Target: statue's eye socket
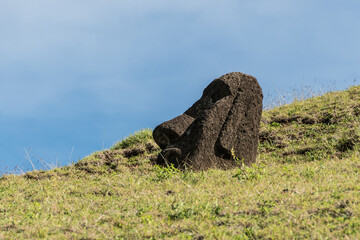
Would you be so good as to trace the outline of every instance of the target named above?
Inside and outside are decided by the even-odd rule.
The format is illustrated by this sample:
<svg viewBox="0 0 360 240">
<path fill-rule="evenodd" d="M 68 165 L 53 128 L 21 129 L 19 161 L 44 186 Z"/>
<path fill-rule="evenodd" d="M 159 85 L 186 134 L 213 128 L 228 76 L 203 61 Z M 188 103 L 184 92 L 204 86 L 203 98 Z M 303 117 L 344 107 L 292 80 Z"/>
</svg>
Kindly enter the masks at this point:
<svg viewBox="0 0 360 240">
<path fill-rule="evenodd" d="M 227 95 L 222 94 L 222 93 L 221 91 L 217 91 L 211 95 L 212 102 L 215 102 L 221 99 Z"/>
<path fill-rule="evenodd" d="M 229 95 L 231 95 L 230 87 L 222 81 L 220 80 L 216 80 L 210 84 L 204 91 L 204 95 L 207 96 L 209 96 L 211 98 L 211 102 L 214 103 L 223 98 Z"/>
</svg>

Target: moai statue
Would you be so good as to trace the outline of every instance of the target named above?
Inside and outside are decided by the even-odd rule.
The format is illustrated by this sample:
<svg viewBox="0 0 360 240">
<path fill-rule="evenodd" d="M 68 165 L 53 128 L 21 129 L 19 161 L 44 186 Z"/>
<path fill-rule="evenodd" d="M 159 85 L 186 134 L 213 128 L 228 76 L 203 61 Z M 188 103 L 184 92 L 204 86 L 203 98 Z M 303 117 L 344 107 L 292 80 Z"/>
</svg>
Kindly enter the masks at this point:
<svg viewBox="0 0 360 240">
<path fill-rule="evenodd" d="M 247 165 L 255 162 L 257 153 L 259 128 L 262 111 L 262 104 L 263 96 L 261 88 L 256 79 L 252 76 L 237 72 L 233 72 L 222 76 L 212 82 L 204 89 L 202 97 L 191 107 L 183 114 L 161 124 L 154 129 L 153 135 L 155 142 L 159 145 L 162 150 L 157 159 L 157 163 L 161 165 L 168 165 L 173 164 L 178 168 L 190 168 L 194 170 L 204 170 L 210 168 L 218 168 L 227 169 L 238 165 L 231 154 L 233 150 L 235 155 Z"/>
</svg>

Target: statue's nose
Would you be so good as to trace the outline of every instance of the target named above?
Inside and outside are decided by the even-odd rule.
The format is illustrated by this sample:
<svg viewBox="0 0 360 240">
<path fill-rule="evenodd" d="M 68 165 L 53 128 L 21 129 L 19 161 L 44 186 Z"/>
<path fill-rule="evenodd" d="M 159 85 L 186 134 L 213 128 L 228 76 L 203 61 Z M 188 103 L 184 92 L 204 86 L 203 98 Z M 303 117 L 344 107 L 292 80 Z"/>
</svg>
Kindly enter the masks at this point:
<svg viewBox="0 0 360 240">
<path fill-rule="evenodd" d="M 168 137 L 167 138 L 166 134 L 163 133 L 159 134 L 159 135 L 157 139 L 158 140 L 158 144 L 162 150 L 163 149 L 167 146 L 170 145 L 170 141 Z"/>
</svg>

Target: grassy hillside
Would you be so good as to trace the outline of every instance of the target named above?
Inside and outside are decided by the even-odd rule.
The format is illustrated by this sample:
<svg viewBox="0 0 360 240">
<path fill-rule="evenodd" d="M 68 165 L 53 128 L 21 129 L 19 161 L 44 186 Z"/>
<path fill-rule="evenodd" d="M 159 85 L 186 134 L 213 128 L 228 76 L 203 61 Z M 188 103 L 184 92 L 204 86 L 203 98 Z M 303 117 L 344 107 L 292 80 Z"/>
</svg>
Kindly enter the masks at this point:
<svg viewBox="0 0 360 240">
<path fill-rule="evenodd" d="M 359 152 L 360 130 L 360 85 L 346 91 L 329 93 L 322 96 L 286 105 L 264 112 L 261 125 L 259 152 L 257 163 L 251 166 L 244 166 L 231 170 L 209 170 L 204 172 L 180 171 L 171 167 L 164 168 L 152 164 L 159 150 L 151 136 L 151 130 L 140 131 L 116 144 L 109 150 L 94 153 L 73 165 L 48 171 L 33 171 L 21 176 L 5 175 L 0 180 L 0 239 L 163 239 L 302 239 L 306 238 L 321 239 L 360 239 L 360 156 Z"/>
</svg>

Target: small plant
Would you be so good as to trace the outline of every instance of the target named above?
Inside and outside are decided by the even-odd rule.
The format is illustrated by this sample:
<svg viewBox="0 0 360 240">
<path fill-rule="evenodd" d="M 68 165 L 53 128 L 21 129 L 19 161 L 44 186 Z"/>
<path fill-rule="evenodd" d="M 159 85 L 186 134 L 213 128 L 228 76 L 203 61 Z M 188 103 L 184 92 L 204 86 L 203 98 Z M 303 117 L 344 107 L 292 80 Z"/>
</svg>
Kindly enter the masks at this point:
<svg viewBox="0 0 360 240">
<path fill-rule="evenodd" d="M 274 122 L 270 123 L 271 128 L 272 127 L 276 127 L 274 128 L 279 127 L 281 126 L 281 124 L 277 122 Z"/>
<path fill-rule="evenodd" d="M 186 205 L 184 201 L 176 202 L 174 201 L 171 205 L 170 209 L 167 213 L 169 219 L 172 220 L 187 219 L 197 215 L 198 214 L 198 210 L 193 206 L 189 204 L 190 205 Z"/>
<path fill-rule="evenodd" d="M 242 240 L 256 239 L 256 235 L 255 231 L 253 227 L 246 227 L 243 229 L 243 233 L 240 235 L 235 237 L 235 239 Z"/>
<path fill-rule="evenodd" d="M 240 160 L 239 159 L 239 158 L 235 156 L 234 150 L 232 148 L 231 152 L 233 159 L 241 166 L 238 168 L 238 172 L 232 177 L 237 178 L 241 181 L 246 181 L 251 180 L 249 181 L 258 180 L 262 177 L 261 176 L 265 174 L 265 170 L 263 165 L 258 165 L 253 163 L 251 166 L 247 166 L 244 162 L 244 159 Z"/>
<path fill-rule="evenodd" d="M 182 171 L 181 178 L 188 183 L 191 183 L 189 184 L 194 185 L 198 183 L 203 181 L 204 179 L 204 171 L 199 172 L 195 172 L 191 170 L 185 170 L 187 171 Z"/>
<path fill-rule="evenodd" d="M 306 156 L 308 161 L 316 161 L 321 160 L 327 157 L 326 156 L 326 155 L 323 150 L 315 149 L 316 150 L 309 151 L 305 153 L 305 157 Z"/>
<path fill-rule="evenodd" d="M 258 204 L 259 211 L 262 216 L 265 216 L 271 213 L 272 209 L 273 208 L 277 205 L 276 204 L 274 201 L 268 200 L 264 200 L 263 202 Z"/>
<path fill-rule="evenodd" d="M 179 173 L 180 171 L 179 169 L 175 168 L 173 164 L 167 166 L 166 167 L 157 165 L 156 165 L 154 169 L 156 174 L 156 180 L 159 181 L 170 178 L 174 175 Z"/>
</svg>

